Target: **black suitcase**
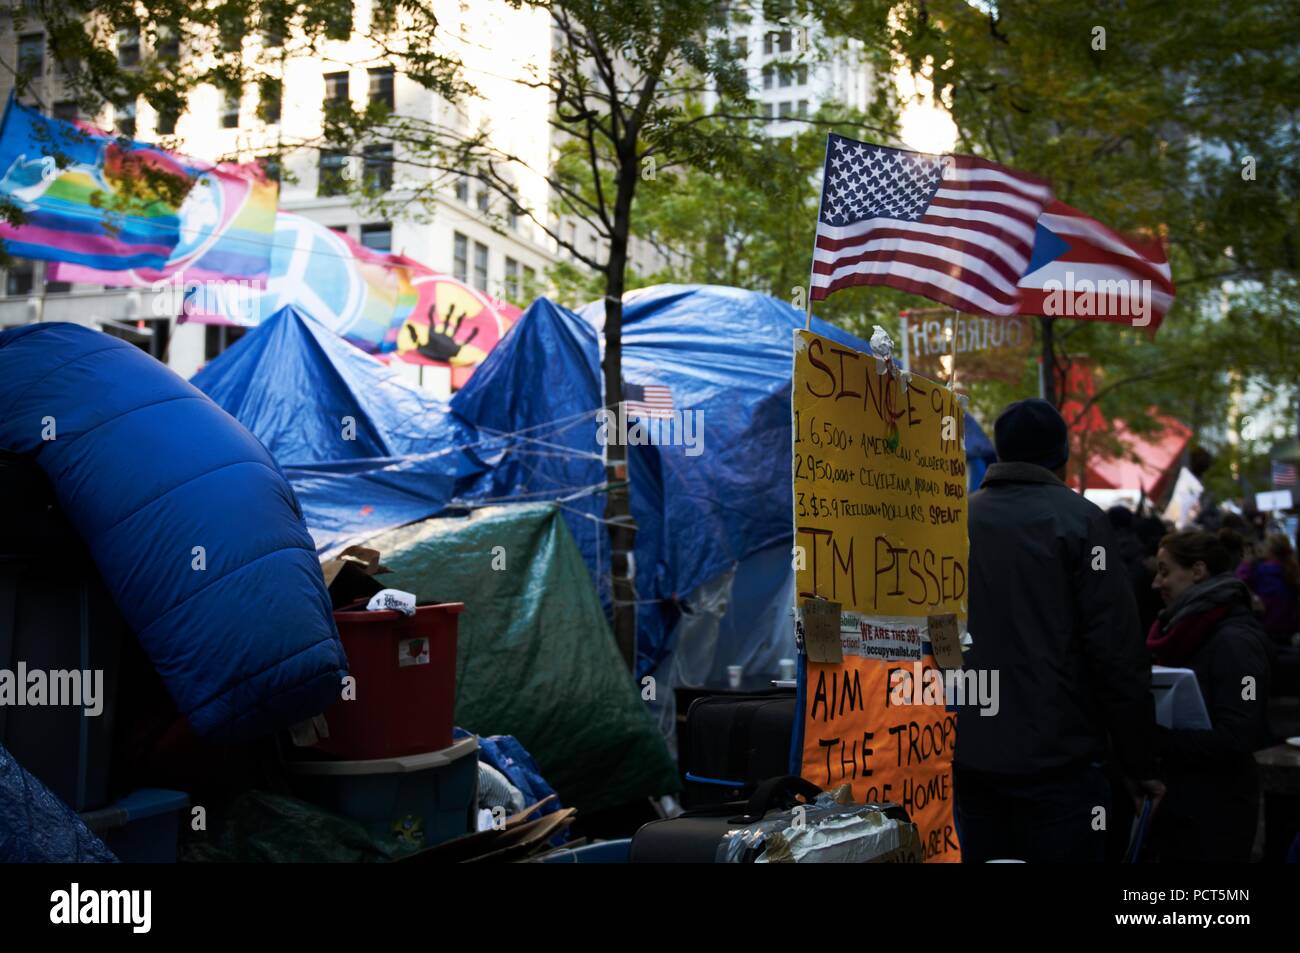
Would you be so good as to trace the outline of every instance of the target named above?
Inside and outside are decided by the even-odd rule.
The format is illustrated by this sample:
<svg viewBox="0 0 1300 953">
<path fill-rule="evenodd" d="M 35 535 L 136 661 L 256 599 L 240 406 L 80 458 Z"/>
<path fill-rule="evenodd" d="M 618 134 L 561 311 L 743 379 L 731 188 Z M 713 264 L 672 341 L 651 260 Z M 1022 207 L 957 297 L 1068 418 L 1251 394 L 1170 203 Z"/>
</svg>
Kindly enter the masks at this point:
<svg viewBox="0 0 1300 953">
<path fill-rule="evenodd" d="M 899 828 L 887 852 L 869 858 L 873 860 L 920 860 L 920 840 L 904 808 L 896 805 L 825 805 L 825 801 L 812 804 L 824 792 L 812 783 L 795 776 L 787 775 L 768 779 L 758 785 L 749 800 L 716 805 L 687 811 L 677 817 L 645 823 L 633 836 L 629 851 L 628 863 L 753 863 L 767 850 L 769 836 L 793 825 L 796 808 L 801 806 L 796 796 L 804 797 L 805 823 L 816 827 L 819 816 L 866 815 L 876 813 Z"/>
<path fill-rule="evenodd" d="M 791 770 L 790 757 L 796 702 L 794 692 L 757 695 L 716 695 L 697 698 L 687 710 L 684 742 L 681 753 L 685 779 L 683 802 L 687 805 L 713 804 L 745 797 L 763 780 L 788 774 Z"/>
</svg>

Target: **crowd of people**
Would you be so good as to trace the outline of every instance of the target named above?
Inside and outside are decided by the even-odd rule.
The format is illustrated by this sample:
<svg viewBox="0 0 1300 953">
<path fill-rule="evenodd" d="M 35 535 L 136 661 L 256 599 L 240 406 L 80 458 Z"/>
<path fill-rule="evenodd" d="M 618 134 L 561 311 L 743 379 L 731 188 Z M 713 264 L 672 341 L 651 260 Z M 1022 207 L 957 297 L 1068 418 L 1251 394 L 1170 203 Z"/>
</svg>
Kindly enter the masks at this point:
<svg viewBox="0 0 1300 953">
<path fill-rule="evenodd" d="M 1066 425 L 1050 402 L 1026 399 L 1008 407 L 994 424 L 997 458 L 970 502 L 969 669 L 999 669 L 1002 698 L 997 718 L 959 708 L 954 777 L 957 821 L 964 859 L 1093 862 L 1120 859 L 1128 845 L 1132 818 L 1145 809 L 1151 818 L 1144 859 L 1166 862 L 1242 862 L 1250 859 L 1258 827 L 1260 794 L 1254 752 L 1275 743 L 1267 718 L 1270 695 L 1300 693 L 1300 572 L 1295 546 L 1261 514 L 1208 509 L 1187 529 L 1119 506 L 1105 513 L 1063 483 L 1070 448 Z M 1151 688 L 1152 665 L 1192 670 L 1209 717 L 1208 728 L 1157 724 Z"/>
</svg>

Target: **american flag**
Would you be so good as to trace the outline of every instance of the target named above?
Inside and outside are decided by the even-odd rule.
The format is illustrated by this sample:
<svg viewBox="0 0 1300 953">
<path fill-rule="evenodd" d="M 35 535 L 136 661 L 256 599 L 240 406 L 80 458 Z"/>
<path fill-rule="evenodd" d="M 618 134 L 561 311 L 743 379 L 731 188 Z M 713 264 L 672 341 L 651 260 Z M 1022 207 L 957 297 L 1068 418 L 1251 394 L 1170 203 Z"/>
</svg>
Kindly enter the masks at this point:
<svg viewBox="0 0 1300 953">
<path fill-rule="evenodd" d="M 1275 488 L 1293 487 L 1297 486 L 1297 469 L 1295 464 L 1286 461 L 1274 460 L 1272 464 L 1272 481 Z"/>
<path fill-rule="evenodd" d="M 814 254 L 811 299 L 820 301 L 839 288 L 864 284 L 881 284 L 928 297 L 960 311 L 1001 316 L 1017 313 L 1019 302 L 1017 284 L 1031 258 L 1037 219 L 1053 193 L 1047 183 L 974 156 L 939 156 L 872 145 L 831 134 L 828 143 Z"/>
<path fill-rule="evenodd" d="M 667 385 L 653 384 L 639 385 L 624 381 L 623 386 L 624 406 L 628 416 L 640 416 L 665 419 L 671 417 L 673 412 L 673 402 L 671 390 Z"/>
</svg>

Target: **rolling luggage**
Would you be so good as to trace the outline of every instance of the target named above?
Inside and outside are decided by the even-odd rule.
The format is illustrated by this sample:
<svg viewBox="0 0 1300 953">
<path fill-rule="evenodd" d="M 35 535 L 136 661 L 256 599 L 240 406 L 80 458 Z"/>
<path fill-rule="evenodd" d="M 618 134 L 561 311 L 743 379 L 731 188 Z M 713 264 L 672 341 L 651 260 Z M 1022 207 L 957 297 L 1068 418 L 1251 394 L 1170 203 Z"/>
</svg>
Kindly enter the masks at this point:
<svg viewBox="0 0 1300 953">
<path fill-rule="evenodd" d="M 681 754 L 685 772 L 684 803 L 691 805 L 712 804 L 747 797 L 763 779 L 786 775 L 790 770 L 790 752 L 795 715 L 796 697 L 793 692 L 756 695 L 716 695 L 697 698 L 688 708 Z"/>
<path fill-rule="evenodd" d="M 690 810 L 677 817 L 644 824 L 633 836 L 628 858 L 630 863 L 732 863 L 921 862 L 920 837 L 904 809 L 896 805 L 838 803 L 833 796 L 802 778 L 786 775 L 761 782 L 749 800 Z M 800 805 L 795 796 L 802 796 L 806 802 Z"/>
</svg>

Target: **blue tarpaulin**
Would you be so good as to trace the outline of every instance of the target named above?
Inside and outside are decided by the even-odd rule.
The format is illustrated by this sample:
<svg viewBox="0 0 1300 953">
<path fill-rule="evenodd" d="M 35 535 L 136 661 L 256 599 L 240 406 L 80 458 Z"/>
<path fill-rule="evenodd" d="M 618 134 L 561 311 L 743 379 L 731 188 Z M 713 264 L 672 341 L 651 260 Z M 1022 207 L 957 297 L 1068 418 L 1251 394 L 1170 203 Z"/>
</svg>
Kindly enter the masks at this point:
<svg viewBox="0 0 1300 953">
<path fill-rule="evenodd" d="M 22 767 L 4 747 L 0 745 L 0 863 L 49 863 L 116 862 L 117 858 L 65 803 Z"/>
<path fill-rule="evenodd" d="M 765 578 L 780 572 L 779 550 L 789 551 L 792 535 L 790 382 L 792 331 L 805 325 L 803 312 L 765 294 L 715 286 L 657 286 L 625 295 L 622 363 L 625 385 L 633 394 L 668 393 L 674 409 L 698 413 L 695 445 L 629 446 L 632 510 L 638 525 L 636 548 L 640 673 L 654 671 L 667 654 L 684 599 L 737 564 L 761 568 Z M 599 347 L 604 305 L 589 305 L 578 314 L 539 298 L 445 408 L 431 403 L 426 420 L 441 451 L 391 460 L 335 460 L 332 436 L 313 444 L 294 440 L 296 466 L 289 473 L 319 547 L 327 549 L 457 507 L 516 500 L 560 500 L 576 541 L 606 602 L 608 551 L 597 413 L 604 401 Z M 270 374 L 240 379 L 248 407 L 303 402 L 291 392 L 303 373 L 283 380 Z M 351 398 L 366 407 L 376 432 L 412 425 L 408 410 L 384 407 L 386 388 Z M 812 330 L 860 350 L 869 345 L 840 329 L 814 318 Z M 203 386 L 215 394 L 233 370 L 219 357 L 204 373 Z M 987 440 L 969 415 L 966 419 L 968 449 L 984 455 Z M 788 621 L 766 608 L 755 616 L 774 626 Z M 285 343 L 303 350 L 320 335 L 315 332 Z M 263 439 L 261 414 L 240 416 Z M 310 360 L 336 360 L 333 348 L 310 352 Z M 354 351 L 347 361 L 383 365 Z M 347 386 L 366 387 L 364 375 L 352 374 Z M 240 346 L 266 332 L 265 326 L 251 332 Z M 760 653 L 766 666 L 777 653 Z M 301 413 L 322 415 L 308 405 Z M 724 626 L 724 640 L 736 635 Z"/>
</svg>

